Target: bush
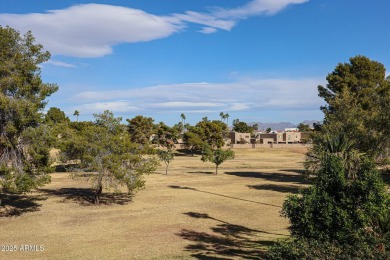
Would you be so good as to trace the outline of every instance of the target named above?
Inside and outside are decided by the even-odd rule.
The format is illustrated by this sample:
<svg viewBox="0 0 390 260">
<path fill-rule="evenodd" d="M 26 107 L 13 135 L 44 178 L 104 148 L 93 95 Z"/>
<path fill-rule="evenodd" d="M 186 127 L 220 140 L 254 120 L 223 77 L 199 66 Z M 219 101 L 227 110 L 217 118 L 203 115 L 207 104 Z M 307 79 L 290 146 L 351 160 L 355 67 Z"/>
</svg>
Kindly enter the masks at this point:
<svg viewBox="0 0 390 260">
<path fill-rule="evenodd" d="M 289 218 L 291 224 L 290 229 L 293 239 L 280 242 L 269 251 L 269 259 L 390 259 L 390 245 L 389 234 L 390 230 L 389 209 L 390 204 L 389 195 L 385 191 L 385 186 L 373 162 L 367 159 L 362 161 L 356 175 L 356 179 L 348 179 L 345 172 L 342 159 L 334 155 L 328 155 L 324 160 L 314 185 L 300 194 L 288 197 L 283 206 L 282 215 Z"/>
<path fill-rule="evenodd" d="M 382 244 L 377 245 L 373 244 L 369 241 L 361 240 L 357 241 L 353 244 L 340 244 L 336 241 L 325 241 L 301 239 L 290 239 L 292 240 L 279 241 L 276 245 L 272 246 L 268 254 L 267 259 L 277 260 L 296 259 L 331 259 L 350 260 L 354 259 L 358 260 L 363 259 L 390 259 L 390 250 L 383 250 Z"/>
</svg>

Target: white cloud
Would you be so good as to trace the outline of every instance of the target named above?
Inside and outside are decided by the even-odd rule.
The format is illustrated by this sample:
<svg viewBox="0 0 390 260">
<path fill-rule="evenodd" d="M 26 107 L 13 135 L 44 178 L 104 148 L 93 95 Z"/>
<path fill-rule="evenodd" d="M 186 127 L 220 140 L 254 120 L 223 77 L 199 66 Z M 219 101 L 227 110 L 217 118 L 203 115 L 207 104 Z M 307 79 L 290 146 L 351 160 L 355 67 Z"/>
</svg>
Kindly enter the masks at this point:
<svg viewBox="0 0 390 260">
<path fill-rule="evenodd" d="M 166 85 L 161 85 L 150 87 L 125 90 L 101 91 L 97 91 L 81 92 L 72 98 L 73 101 L 88 104 L 82 106 L 100 111 L 107 109 L 120 112 L 137 110 L 142 113 L 151 112 L 161 113 L 170 111 L 187 112 L 193 113 L 198 112 L 237 111 L 264 110 L 318 110 L 323 103 L 317 94 L 317 85 L 323 84 L 323 80 L 319 79 L 256 79 L 248 78 L 236 82 L 220 83 L 190 83 Z"/>
<path fill-rule="evenodd" d="M 215 29 L 231 30 L 232 28 L 236 23 L 236 21 L 219 19 L 212 15 L 208 14 L 190 11 L 185 12 L 187 13 L 181 14 L 174 14 L 171 21 L 176 21 L 176 23 L 180 23 L 187 22 L 198 24 L 205 25 L 208 27 L 217 28 Z"/>
<path fill-rule="evenodd" d="M 264 14 L 268 14 L 269 15 L 274 14 L 282 10 L 288 6 L 292 4 L 300 4 L 310 1 L 308 0 L 253 0 L 245 5 L 235 8 L 230 9 L 216 8 L 216 11 L 213 13 L 215 17 L 223 19 L 245 19 L 252 16 L 256 16 Z"/>
<path fill-rule="evenodd" d="M 216 8 L 208 13 L 204 13 L 189 11 L 163 16 L 153 15 L 140 10 L 126 7 L 98 4 L 85 4 L 72 6 L 68 8 L 59 10 L 52 10 L 45 13 L 15 14 L 0 13 L 0 24 L 10 26 L 24 32 L 31 30 L 39 43 L 43 44 L 52 54 L 57 54 L 78 57 L 100 57 L 112 53 L 114 45 L 122 43 L 131 43 L 149 41 L 164 38 L 183 30 L 188 23 L 198 24 L 204 26 L 199 32 L 209 34 L 222 30 L 230 31 L 241 19 L 245 19 L 251 16 L 267 14 L 274 14 L 291 4 L 302 4 L 309 0 L 253 0 L 245 5 L 231 9 Z"/>
<path fill-rule="evenodd" d="M 73 64 L 68 63 L 55 60 L 50 60 L 46 62 L 45 61 L 44 65 L 47 64 L 61 67 L 70 68 L 78 68 L 78 66 Z"/>
<path fill-rule="evenodd" d="M 200 30 L 198 31 L 205 34 L 210 34 L 214 33 L 218 31 L 216 28 L 208 27 L 204 27 Z"/>
<path fill-rule="evenodd" d="M 24 14 L 0 14 L 0 24 L 8 25 L 24 32 L 31 30 L 38 41 L 54 54 L 58 54 L 81 57 L 98 57 L 112 53 L 112 46 L 121 43 L 128 43 L 148 41 L 166 37 L 176 32 L 180 29 L 179 25 L 169 22 L 163 17 L 158 16 L 146 13 L 140 10 L 117 6 L 94 4 L 85 4 L 83 5 L 77 5 L 61 10 L 53 10 L 42 14 L 38 13 Z"/>
</svg>

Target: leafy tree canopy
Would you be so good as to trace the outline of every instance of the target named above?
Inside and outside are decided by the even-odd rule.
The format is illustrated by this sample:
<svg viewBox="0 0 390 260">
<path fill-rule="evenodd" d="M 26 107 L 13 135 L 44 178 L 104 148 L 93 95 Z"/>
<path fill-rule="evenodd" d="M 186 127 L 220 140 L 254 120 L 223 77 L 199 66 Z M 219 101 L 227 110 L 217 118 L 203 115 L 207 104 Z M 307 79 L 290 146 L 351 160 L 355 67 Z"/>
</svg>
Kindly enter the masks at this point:
<svg viewBox="0 0 390 260">
<path fill-rule="evenodd" d="M 300 123 L 299 123 L 297 127 L 300 132 L 311 132 L 312 130 L 308 124 Z"/>
<path fill-rule="evenodd" d="M 238 120 L 240 119 L 235 119 L 233 122 L 233 131 L 240 133 L 248 133 L 252 134 L 255 130 L 258 130 L 258 124 L 255 124 L 251 126 L 244 122 L 240 121 Z"/>
<path fill-rule="evenodd" d="M 69 123 L 70 121 L 70 119 L 66 116 L 64 112 L 58 108 L 54 107 L 51 107 L 47 112 L 45 116 L 45 119 L 46 123 L 50 124 L 54 124 Z"/>
<path fill-rule="evenodd" d="M 187 133 L 186 131 L 183 135 L 184 148 L 189 149 L 191 152 L 191 154 L 193 157 L 195 149 L 196 150 L 200 150 L 203 146 L 202 134 L 201 130 L 197 127 L 193 126 L 189 126 L 188 128 L 187 126 Z"/>
<path fill-rule="evenodd" d="M 81 131 L 75 132 L 72 128 L 62 136 L 63 141 L 61 158 L 65 162 L 72 160 L 79 160 L 79 170 L 93 172 L 91 176 L 85 177 L 90 181 L 95 192 L 95 203 L 98 204 L 103 188 L 119 191 L 119 187 L 126 186 L 130 195 L 139 189 L 144 187 L 145 182 L 143 178 L 144 174 L 148 174 L 155 171 L 157 164 L 157 160 L 150 156 L 145 156 L 139 146 L 131 142 L 130 136 L 124 131 L 119 130 L 124 129 L 119 126 L 120 118 L 115 118 L 110 111 L 105 111 L 104 114 L 95 114 L 95 124 L 86 126 Z M 76 173 L 75 177 L 85 176 L 84 174 L 80 175 Z"/>
<path fill-rule="evenodd" d="M 127 128 L 130 135 L 131 141 L 135 143 L 145 145 L 150 143 L 152 135 L 156 132 L 155 131 L 154 119 L 151 118 L 138 115 L 138 116 L 135 117 L 131 119 L 127 119 L 128 124 Z"/>
<path fill-rule="evenodd" d="M 227 133 L 227 128 L 226 124 L 218 120 L 208 121 L 203 120 L 203 121 L 198 122 L 195 127 L 199 128 L 198 129 L 197 133 L 198 133 L 203 143 L 209 145 L 212 149 L 221 148 L 224 144 L 224 138 L 226 131 Z"/>
<path fill-rule="evenodd" d="M 162 122 L 160 122 L 156 127 L 156 133 L 153 140 L 153 143 L 166 148 L 171 151 L 174 147 L 175 143 L 177 143 L 178 139 L 179 129 L 175 127 L 170 127 L 166 125 Z"/>
<path fill-rule="evenodd" d="M 39 65 L 50 59 L 50 53 L 43 50 L 42 44 L 35 44 L 35 39 L 30 31 L 22 37 L 19 32 L 11 28 L 0 26 L 0 147 L 0 187 L 15 190 L 26 191 L 46 183 L 49 179 L 47 175 L 49 168 L 49 150 L 50 142 L 39 134 L 46 134 L 47 129 L 38 126 L 43 122 L 43 110 L 48 102 L 44 100 L 59 88 L 53 84 L 43 83 L 40 74 L 41 70 Z M 36 146 L 33 136 L 39 138 L 35 141 L 41 144 Z"/>
<path fill-rule="evenodd" d="M 201 159 L 204 162 L 211 162 L 216 165 L 215 166 L 215 173 L 218 174 L 218 170 L 219 166 L 220 165 L 227 160 L 234 159 L 235 153 L 234 155 L 234 151 L 230 150 L 231 149 L 225 150 L 221 148 L 213 149 L 209 146 L 205 145 Z"/>
<path fill-rule="evenodd" d="M 341 63 L 337 65 L 334 71 L 327 75 L 328 84 L 325 86 L 318 86 L 319 94 L 327 103 L 322 109 L 325 115 L 324 123 L 321 128 L 320 134 L 324 132 L 339 133 L 345 133 L 348 138 L 355 141 L 355 148 L 376 159 L 381 156 L 386 158 L 386 149 L 388 149 L 390 144 L 390 102 L 390 79 L 385 76 L 385 67 L 380 63 L 363 56 L 357 56 L 350 59 L 350 63 Z"/>
</svg>

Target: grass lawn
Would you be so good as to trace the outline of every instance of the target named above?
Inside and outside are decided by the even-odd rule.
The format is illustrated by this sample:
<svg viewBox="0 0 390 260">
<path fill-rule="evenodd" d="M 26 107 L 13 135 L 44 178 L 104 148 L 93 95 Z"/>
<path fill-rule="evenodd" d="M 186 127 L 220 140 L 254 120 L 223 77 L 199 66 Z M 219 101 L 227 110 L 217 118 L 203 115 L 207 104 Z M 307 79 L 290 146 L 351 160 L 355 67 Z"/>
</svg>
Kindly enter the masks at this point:
<svg viewBox="0 0 390 260">
<path fill-rule="evenodd" d="M 163 165 L 158 169 L 157 173 L 147 176 L 146 187 L 132 198 L 104 191 L 102 205 L 96 206 L 91 203 L 93 194 L 88 183 L 70 179 L 67 173 L 52 173 L 52 183 L 33 193 L 22 196 L 17 200 L 11 196 L 4 198 L 3 202 L 11 204 L 0 210 L 0 244 L 4 250 L 4 245 L 17 245 L 17 252 L 8 252 L 0 251 L 0 259 L 263 259 L 266 248 L 276 240 L 288 236 L 288 221 L 280 216 L 281 207 L 286 196 L 306 186 L 300 173 L 305 150 L 301 148 L 292 150 L 282 149 L 235 150 L 236 158 L 221 165 L 218 176 L 214 174 L 214 165 L 210 163 L 202 163 L 199 156 L 178 155 L 171 164 L 167 176 Z M 21 251 L 21 245 L 37 245 L 30 248 L 39 250 L 31 252 Z"/>
</svg>

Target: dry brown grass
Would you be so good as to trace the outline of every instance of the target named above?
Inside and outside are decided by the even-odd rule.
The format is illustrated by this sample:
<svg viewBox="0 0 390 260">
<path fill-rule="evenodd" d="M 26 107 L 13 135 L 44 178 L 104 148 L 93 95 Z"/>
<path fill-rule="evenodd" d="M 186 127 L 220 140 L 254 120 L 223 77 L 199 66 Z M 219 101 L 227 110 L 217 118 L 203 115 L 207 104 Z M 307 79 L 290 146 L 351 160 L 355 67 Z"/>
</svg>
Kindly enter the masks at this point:
<svg viewBox="0 0 390 260">
<path fill-rule="evenodd" d="M 288 221 L 280 216 L 280 209 L 286 196 L 305 186 L 302 178 L 297 172 L 301 171 L 304 150 L 261 149 L 263 150 L 236 150 L 236 158 L 221 165 L 219 175 L 214 174 L 214 164 L 201 162 L 198 156 L 177 156 L 170 166 L 168 175 L 164 175 L 164 166 L 160 168 L 157 173 L 147 176 L 146 188 L 138 193 L 132 200 L 120 194 L 106 194 L 103 198 L 104 204 L 97 206 L 91 204 L 91 194 L 88 183 L 69 179 L 67 173 L 53 173 L 52 183 L 41 190 L 23 197 L 17 202 L 11 197 L 6 201 L 9 205 L 1 211 L 0 224 L 1 228 L 0 245 L 43 245 L 44 252 L 0 252 L 0 259 L 261 259 L 264 255 L 264 250 L 277 239 L 286 237 L 288 233 Z"/>
</svg>

